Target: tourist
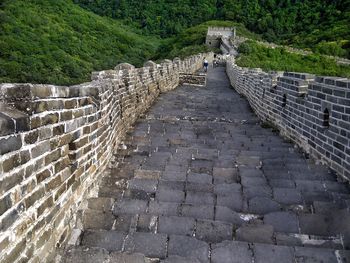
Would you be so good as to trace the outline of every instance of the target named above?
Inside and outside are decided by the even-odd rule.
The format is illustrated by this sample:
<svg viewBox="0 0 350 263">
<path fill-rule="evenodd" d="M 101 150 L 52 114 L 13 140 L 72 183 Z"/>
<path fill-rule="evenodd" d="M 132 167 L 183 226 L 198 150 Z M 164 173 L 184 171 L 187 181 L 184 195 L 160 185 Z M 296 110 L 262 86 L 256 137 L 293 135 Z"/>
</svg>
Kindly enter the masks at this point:
<svg viewBox="0 0 350 263">
<path fill-rule="evenodd" d="M 204 60 L 203 64 L 205 72 L 207 72 L 209 63 L 207 59 L 205 57 Z"/>
</svg>

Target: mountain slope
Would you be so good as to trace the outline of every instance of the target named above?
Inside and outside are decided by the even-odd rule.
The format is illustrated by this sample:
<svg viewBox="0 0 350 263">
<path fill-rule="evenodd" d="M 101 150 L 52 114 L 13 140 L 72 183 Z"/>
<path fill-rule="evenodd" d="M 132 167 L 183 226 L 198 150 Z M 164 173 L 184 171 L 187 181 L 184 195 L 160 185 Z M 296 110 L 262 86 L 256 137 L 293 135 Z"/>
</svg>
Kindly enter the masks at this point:
<svg viewBox="0 0 350 263">
<path fill-rule="evenodd" d="M 101 15 L 104 15 L 134 23 L 138 27 L 146 31 L 168 37 L 172 35 L 180 33 L 187 28 L 213 19 L 234 21 L 243 24 L 251 31 L 260 34 L 267 40 L 275 43 L 292 45 L 313 50 L 324 54 L 350 57 L 350 0 L 344 0 L 269 0 L 197 0 L 193 1 L 185 0 L 146 0 L 142 1 L 134 0 L 101 0 L 97 1 L 83 0 L 73 0 L 78 4 Z"/>
<path fill-rule="evenodd" d="M 122 61 L 140 65 L 147 59 L 155 55 L 160 40 L 153 37 L 146 37 L 141 35 L 132 28 L 128 27 L 113 19 L 102 17 L 87 11 L 74 4 L 69 0 L 58 0 L 54 1 L 40 0 L 16 1 L 5 0 L 1 5 L 0 12 L 0 82 L 22 82 L 68 84 L 78 83 L 89 80 L 91 71 L 111 68 Z"/>
</svg>

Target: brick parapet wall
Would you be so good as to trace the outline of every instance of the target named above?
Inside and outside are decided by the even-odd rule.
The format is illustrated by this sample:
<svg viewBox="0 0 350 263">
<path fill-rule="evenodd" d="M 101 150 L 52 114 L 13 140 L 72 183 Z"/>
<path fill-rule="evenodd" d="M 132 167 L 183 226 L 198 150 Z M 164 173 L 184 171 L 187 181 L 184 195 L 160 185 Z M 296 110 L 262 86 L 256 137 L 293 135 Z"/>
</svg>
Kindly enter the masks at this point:
<svg viewBox="0 0 350 263">
<path fill-rule="evenodd" d="M 233 87 L 241 94 L 247 98 L 251 106 L 260 119 L 270 123 L 276 127 L 282 135 L 290 139 L 314 158 L 329 166 L 340 176 L 350 181 L 350 146 L 349 142 L 350 134 L 350 79 L 327 77 L 319 77 L 305 73 L 282 72 L 270 73 L 264 72 L 260 69 L 250 69 L 238 67 L 232 59 L 227 64 L 227 72 Z M 326 111 L 329 111 L 329 126 L 325 123 Z"/>
<path fill-rule="evenodd" d="M 48 85 L 26 84 L 0 84 L 0 262 L 42 262 L 56 247 L 65 243 L 71 232 L 80 205 L 91 193 L 109 163 L 114 150 L 130 127 L 141 114 L 145 113 L 160 93 L 174 89 L 179 83 L 179 72 L 192 73 L 201 68 L 204 57 L 213 57 L 211 53 L 189 57 L 182 61 L 178 59 L 172 61 L 166 60 L 159 64 L 147 62 L 143 68 L 136 68 L 128 64 L 119 64 L 116 69 L 92 73 L 92 82 L 68 87 Z"/>
</svg>

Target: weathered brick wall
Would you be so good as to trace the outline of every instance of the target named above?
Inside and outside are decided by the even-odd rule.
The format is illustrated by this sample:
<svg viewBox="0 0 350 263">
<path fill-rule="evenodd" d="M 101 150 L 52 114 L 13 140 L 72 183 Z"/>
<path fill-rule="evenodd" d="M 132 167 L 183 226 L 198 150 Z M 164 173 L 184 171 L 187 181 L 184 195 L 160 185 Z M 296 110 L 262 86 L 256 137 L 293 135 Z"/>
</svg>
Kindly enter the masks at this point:
<svg viewBox="0 0 350 263">
<path fill-rule="evenodd" d="M 179 72 L 192 73 L 201 68 L 204 57 L 212 57 L 212 54 L 204 54 L 190 57 L 182 61 L 178 59 L 172 61 L 166 60 L 159 65 L 148 61 L 143 68 L 136 68 L 128 64 L 118 65 L 115 70 L 111 70 L 92 73 L 92 82 L 69 87 L 63 87 L 48 85 L 18 84 L 0 84 L 0 262 L 42 262 L 55 248 L 66 241 L 74 224 L 77 211 L 81 203 L 94 188 L 107 165 L 114 149 L 128 129 L 140 115 L 147 110 L 160 93 L 174 89 L 179 83 Z"/>
<path fill-rule="evenodd" d="M 349 142 L 350 134 L 350 79 L 327 77 L 317 77 L 311 74 L 286 72 L 266 73 L 258 69 L 250 69 L 238 67 L 233 60 L 227 63 L 227 72 L 233 86 L 238 92 L 246 97 L 255 112 L 262 120 L 270 123 L 279 129 L 282 135 L 292 140 L 314 158 L 326 164 L 334 170 L 345 179 L 350 180 L 350 146 Z M 329 112 L 329 123 L 326 119 Z"/>
</svg>

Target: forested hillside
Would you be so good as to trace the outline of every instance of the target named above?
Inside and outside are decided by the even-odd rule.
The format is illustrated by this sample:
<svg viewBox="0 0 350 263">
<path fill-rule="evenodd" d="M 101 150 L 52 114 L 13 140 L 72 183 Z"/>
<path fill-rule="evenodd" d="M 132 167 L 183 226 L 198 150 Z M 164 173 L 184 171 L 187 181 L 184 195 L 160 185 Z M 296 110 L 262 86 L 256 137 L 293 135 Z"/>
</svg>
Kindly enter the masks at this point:
<svg viewBox="0 0 350 263">
<path fill-rule="evenodd" d="M 82 0 L 73 0 L 83 7 L 100 14 L 119 19 L 123 19 L 129 23 L 133 23 L 147 32 L 156 34 L 166 37 L 179 33 L 186 28 L 212 19 L 223 20 L 229 20 L 242 23 L 250 30 L 262 35 L 268 41 L 285 44 L 292 44 L 299 47 L 312 49 L 319 52 L 334 55 L 349 57 L 350 43 L 350 0 L 231 0 L 181 0 L 177 1 L 169 0 L 102 0 L 98 1 Z"/>
<path fill-rule="evenodd" d="M 265 46 L 258 42 L 251 40 L 249 40 L 240 45 L 239 50 L 239 56 L 236 61 L 237 65 L 243 67 L 256 68 L 260 68 L 266 71 L 280 71 L 301 72 L 305 72 L 325 76 L 336 76 L 350 78 L 350 65 L 338 64 L 335 59 L 326 56 L 315 54 L 304 55 L 290 52 L 282 46 L 281 47 L 273 48 Z"/>
<path fill-rule="evenodd" d="M 154 60 L 178 56 L 182 57 L 209 50 L 204 44 L 208 26 L 236 26 L 239 35 L 254 39 L 263 39 L 282 44 L 290 44 L 325 54 L 350 57 L 350 0 L 341 1 L 299 0 L 156 0 L 0 0 L 0 82 L 30 82 L 35 83 L 70 84 L 80 83 L 88 80 L 92 71 L 112 68 L 120 62 L 127 62 L 139 66 L 149 59 Z M 258 53 L 273 54 L 250 44 L 254 50 L 245 57 L 246 66 L 255 64 L 250 58 L 259 57 Z M 298 70 L 307 70 L 300 59 L 295 57 Z M 318 66 L 328 64 L 321 60 L 313 59 Z M 270 68 L 276 68 L 282 64 L 271 65 L 266 61 Z M 333 73 L 344 72 L 339 66 Z"/>
<path fill-rule="evenodd" d="M 128 62 L 140 66 L 146 60 L 154 56 L 160 43 L 159 38 L 141 36 L 138 31 L 110 18 L 99 16 L 83 9 L 69 0 L 57 0 L 53 1 L 43 0 L 7 0 L 1 1 L 0 16 L 0 82 L 30 82 L 43 83 L 66 84 L 80 83 L 89 80 L 91 71 L 113 68 L 117 64 L 121 62 Z"/>
</svg>

